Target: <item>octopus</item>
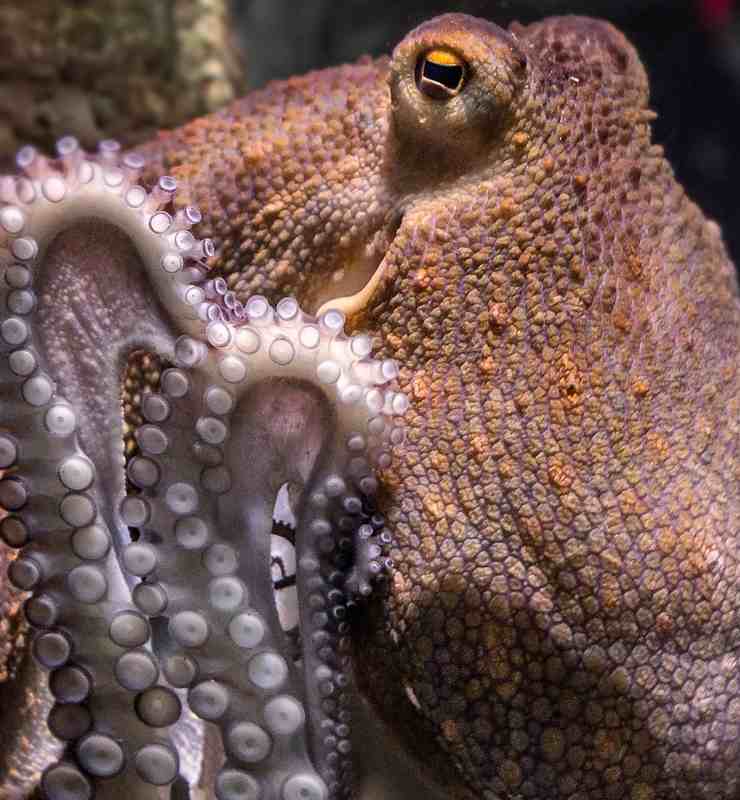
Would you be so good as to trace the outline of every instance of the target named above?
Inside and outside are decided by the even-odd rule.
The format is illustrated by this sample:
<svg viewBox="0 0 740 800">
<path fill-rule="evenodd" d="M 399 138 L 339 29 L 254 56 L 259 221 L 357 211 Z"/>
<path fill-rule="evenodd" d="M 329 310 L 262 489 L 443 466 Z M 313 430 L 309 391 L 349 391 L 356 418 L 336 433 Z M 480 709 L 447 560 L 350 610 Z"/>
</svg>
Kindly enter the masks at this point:
<svg viewBox="0 0 740 800">
<path fill-rule="evenodd" d="M 17 155 L 17 173 L 0 178 L 0 501 L 10 583 L 25 595 L 3 593 L 0 797 L 16 800 L 39 790 L 47 799 L 336 800 L 425 796 L 461 800 L 736 800 L 740 795 L 740 550 L 740 295 L 719 228 L 686 196 L 651 133 L 647 77 L 635 51 L 619 32 L 604 22 L 570 16 L 504 28 L 451 13 L 416 27 L 387 57 L 289 79 L 129 152 L 107 139 L 91 154 L 65 136 L 52 157 L 25 146 Z"/>
</svg>

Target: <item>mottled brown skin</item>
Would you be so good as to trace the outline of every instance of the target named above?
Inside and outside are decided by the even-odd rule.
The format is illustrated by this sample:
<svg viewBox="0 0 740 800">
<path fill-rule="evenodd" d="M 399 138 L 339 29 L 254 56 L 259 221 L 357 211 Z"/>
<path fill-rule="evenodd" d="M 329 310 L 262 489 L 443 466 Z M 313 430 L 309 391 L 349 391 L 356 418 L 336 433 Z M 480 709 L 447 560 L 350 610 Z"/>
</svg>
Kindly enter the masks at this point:
<svg viewBox="0 0 740 800">
<path fill-rule="evenodd" d="M 738 535 L 740 527 L 740 304 L 735 276 L 717 227 L 687 198 L 650 135 L 647 79 L 635 51 L 612 26 L 584 18 L 558 18 L 508 32 L 461 15 L 447 15 L 418 28 L 399 45 L 391 61 L 367 62 L 277 84 L 219 114 L 162 137 L 148 149 L 160 169 L 187 181 L 221 253 L 215 265 L 242 297 L 259 290 L 274 299 L 291 292 L 307 307 L 359 290 L 381 261 L 382 276 L 370 298 L 350 318 L 355 327 L 371 330 L 383 355 L 400 361 L 402 387 L 412 399 L 407 438 L 385 478 L 381 505 L 396 536 L 394 576 L 356 632 L 359 685 L 403 744 L 452 798 L 568 800 L 729 800 L 740 797 L 740 654 Z M 454 51 L 469 65 L 464 89 L 449 101 L 426 97 L 415 84 L 417 58 L 434 47 Z"/>
</svg>

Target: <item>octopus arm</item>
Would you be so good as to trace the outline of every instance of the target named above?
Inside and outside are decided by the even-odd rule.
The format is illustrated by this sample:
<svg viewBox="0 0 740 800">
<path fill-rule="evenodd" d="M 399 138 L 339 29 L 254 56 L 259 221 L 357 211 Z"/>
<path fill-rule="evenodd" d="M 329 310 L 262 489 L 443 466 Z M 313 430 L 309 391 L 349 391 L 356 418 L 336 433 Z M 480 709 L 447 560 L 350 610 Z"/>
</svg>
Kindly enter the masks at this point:
<svg viewBox="0 0 740 800">
<path fill-rule="evenodd" d="M 138 154 L 121 155 L 115 142 L 103 142 L 96 157 L 85 154 L 72 139 L 62 139 L 53 161 L 26 147 L 17 157 L 21 175 L 0 179 L 1 355 L 0 504 L 11 513 L 0 524 L 3 541 L 20 550 L 9 575 L 16 586 L 31 593 L 24 610 L 35 631 L 32 648 L 37 661 L 50 675 L 49 731 L 64 744 L 61 757 L 47 766 L 41 784 L 49 800 L 100 800 L 127 792 L 138 800 L 168 796 L 173 781 L 197 782 L 203 769 L 203 721 L 218 728 L 226 758 L 211 788 L 220 800 L 259 797 L 324 799 L 349 797 L 351 790 L 348 695 L 348 612 L 381 570 L 388 534 L 369 508 L 377 486 L 376 470 L 389 465 L 389 445 L 402 437 L 398 421 L 407 399 L 386 386 L 395 376 L 394 364 L 372 360 L 368 336 L 345 336 L 343 314 L 332 309 L 313 319 L 290 297 L 273 307 L 260 295 L 240 304 L 206 268 L 214 244 L 193 234 L 201 218 L 197 208 L 178 204 L 176 180 L 164 175 L 149 189 L 138 183 L 145 162 Z M 298 649 L 283 625 L 286 614 L 272 579 L 273 508 L 280 489 L 290 484 L 296 499 L 295 584 Z M 141 396 L 142 423 L 135 430 L 136 453 L 124 456 L 120 381 L 133 351 L 152 352 L 167 365 L 155 390 Z M 22 728 L 21 708 L 10 708 L 10 725 Z"/>
</svg>

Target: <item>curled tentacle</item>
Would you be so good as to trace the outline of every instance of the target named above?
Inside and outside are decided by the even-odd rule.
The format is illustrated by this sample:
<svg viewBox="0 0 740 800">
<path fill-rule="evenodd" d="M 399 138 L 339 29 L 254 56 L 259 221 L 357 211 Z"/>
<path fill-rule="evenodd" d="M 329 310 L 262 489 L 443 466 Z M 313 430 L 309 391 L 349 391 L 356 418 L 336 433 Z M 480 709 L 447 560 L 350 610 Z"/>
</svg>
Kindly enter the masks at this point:
<svg viewBox="0 0 740 800">
<path fill-rule="evenodd" d="M 386 462 L 388 446 L 406 399 L 383 386 L 393 374 L 392 366 L 368 360 L 366 337 L 344 337 L 342 316 L 331 310 L 316 320 L 303 314 L 291 298 L 272 309 L 264 298 L 256 296 L 247 301 L 244 323 L 211 322 L 206 329 L 206 343 L 188 336 L 177 340 L 178 367 L 163 374 L 161 395 L 150 395 L 143 410 L 149 422 L 137 434 L 142 454 L 129 464 L 129 479 L 142 490 L 123 500 L 123 517 L 142 530 L 142 538 L 124 552 L 123 563 L 146 581 L 140 585 L 143 611 L 168 615 L 171 647 L 163 665 L 172 683 L 189 686 L 189 703 L 197 715 L 220 725 L 228 759 L 217 781 L 217 794 L 224 800 L 238 799 L 246 786 L 262 786 L 268 797 L 343 797 L 349 749 L 349 717 L 343 690 L 348 679 L 343 653 L 349 585 L 345 577 L 352 562 L 355 530 L 364 529 L 363 498 L 375 493 L 374 466 Z M 295 553 L 301 636 L 297 658 L 291 651 L 280 621 L 271 572 L 271 536 L 276 495 L 287 482 L 301 487 Z"/>
<path fill-rule="evenodd" d="M 13 470 L 0 484 L 0 504 L 14 513 L 2 522 L 4 541 L 24 548 L 9 578 L 20 588 L 34 591 L 26 606 L 26 616 L 37 631 L 32 650 L 40 664 L 51 671 L 50 686 L 57 702 L 49 714 L 50 732 L 67 744 L 67 759 L 47 771 L 42 782 L 49 797 L 88 797 L 96 779 L 105 779 L 97 797 L 132 788 L 138 797 L 157 797 L 158 787 L 178 775 L 178 756 L 166 737 L 167 724 L 175 721 L 176 700 L 166 721 L 153 732 L 131 703 L 129 651 L 149 646 L 150 624 L 136 609 L 117 555 L 126 532 L 115 509 L 123 487 L 120 477 L 119 372 L 133 334 L 162 352 L 171 351 L 172 332 L 149 300 L 151 282 L 166 309 L 178 315 L 178 325 L 187 325 L 174 275 L 200 260 L 209 244 L 179 250 L 174 216 L 163 209 L 170 207 L 175 184 L 165 177 L 150 192 L 135 184 L 143 163 L 132 157 L 119 157 L 117 144 L 104 141 L 96 158 L 88 158 L 72 139 L 63 139 L 58 144 L 59 158 L 53 162 L 25 147 L 16 159 L 24 175 L 0 181 L 3 277 L 0 337 L 3 351 L 2 374 L 4 466 Z M 79 230 L 87 234 L 85 259 L 79 258 Z M 119 257 L 106 260 L 107 250 L 115 250 Z M 98 392 L 85 394 L 91 384 Z"/>
<path fill-rule="evenodd" d="M 226 759 L 213 788 L 219 800 L 264 797 L 337 800 L 351 793 L 347 651 L 347 610 L 387 565 L 382 553 L 389 536 L 367 505 L 377 489 L 376 469 L 389 466 L 389 448 L 403 436 L 398 421 L 408 401 L 386 386 L 396 375 L 394 363 L 371 360 L 368 336 L 343 334 L 344 315 L 332 309 L 313 319 L 290 297 L 273 306 L 257 295 L 243 305 L 203 268 L 213 246 L 190 232 L 201 218 L 194 207 L 176 208 L 176 182 L 164 175 L 150 191 L 136 183 L 144 162 L 135 155 L 121 156 L 115 143 L 104 141 L 94 159 L 64 138 L 54 162 L 25 147 L 17 156 L 23 177 L 0 179 L 1 348 L 0 385 L 3 407 L 0 437 L 0 504 L 13 513 L 0 523 L 4 542 L 22 550 L 9 575 L 16 587 L 33 592 L 25 613 L 37 631 L 32 650 L 46 670 L 56 703 L 49 714 L 49 730 L 66 744 L 65 756 L 44 773 L 43 787 L 49 800 L 88 800 L 131 791 L 137 800 L 161 796 L 182 771 L 176 741 L 184 704 L 221 731 Z M 139 453 L 124 466 L 121 447 L 120 374 L 128 355 L 142 347 L 175 364 L 161 375 L 159 391 L 145 394 L 140 405 L 145 422 L 134 432 Z M 274 509 L 281 492 L 291 497 L 286 514 L 296 524 L 290 542 L 275 535 Z"/>
</svg>

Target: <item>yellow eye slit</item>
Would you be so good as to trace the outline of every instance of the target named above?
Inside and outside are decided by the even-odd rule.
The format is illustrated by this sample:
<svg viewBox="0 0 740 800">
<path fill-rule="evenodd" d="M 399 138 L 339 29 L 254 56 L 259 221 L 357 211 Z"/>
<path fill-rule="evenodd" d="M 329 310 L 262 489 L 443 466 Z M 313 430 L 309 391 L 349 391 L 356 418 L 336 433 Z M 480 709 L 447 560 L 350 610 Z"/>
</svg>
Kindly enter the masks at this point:
<svg viewBox="0 0 740 800">
<path fill-rule="evenodd" d="M 446 50 L 436 49 L 426 53 L 425 59 L 432 64 L 443 66 L 454 66 L 463 67 L 463 62 L 456 54 Z"/>
<path fill-rule="evenodd" d="M 420 91 L 435 100 L 447 100 L 460 92 L 465 82 L 467 65 L 460 56 L 448 50 L 442 49 L 433 49 L 422 55 L 418 60 L 416 73 L 417 85 Z"/>
</svg>

